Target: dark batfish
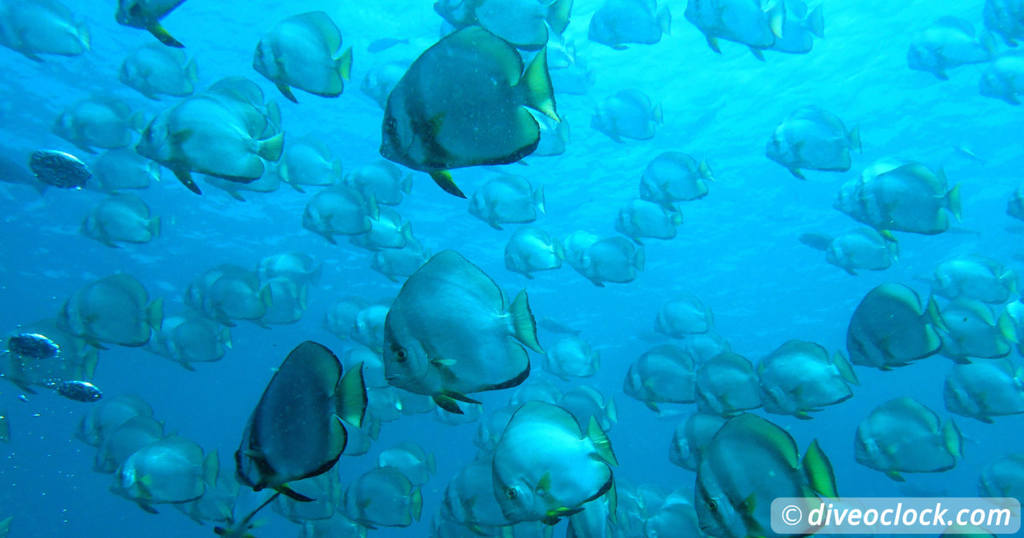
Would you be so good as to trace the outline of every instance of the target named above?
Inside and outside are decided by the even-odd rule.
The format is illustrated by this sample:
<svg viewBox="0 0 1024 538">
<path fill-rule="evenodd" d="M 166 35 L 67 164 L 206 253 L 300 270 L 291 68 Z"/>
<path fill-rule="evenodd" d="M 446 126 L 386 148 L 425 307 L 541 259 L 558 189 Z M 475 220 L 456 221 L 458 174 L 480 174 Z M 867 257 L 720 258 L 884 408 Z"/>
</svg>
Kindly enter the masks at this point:
<svg viewBox="0 0 1024 538">
<path fill-rule="evenodd" d="M 92 176 L 84 163 L 76 157 L 64 152 L 53 150 L 37 150 L 31 154 L 29 164 L 36 177 L 45 184 L 65 189 L 81 189 Z"/>
<path fill-rule="evenodd" d="M 72 400 L 89 403 L 97 401 L 102 398 L 102 391 L 90 382 L 73 380 L 60 382 L 56 387 L 56 391 L 61 395 Z"/>
<path fill-rule="evenodd" d="M 49 338 L 44 335 L 36 333 L 21 333 L 8 338 L 8 350 L 12 353 L 18 356 L 42 360 L 56 358 L 60 351 L 59 345 Z"/>
<path fill-rule="evenodd" d="M 255 492 L 268 487 L 302 502 L 313 500 L 289 489 L 286 483 L 319 475 L 332 468 L 345 448 L 348 436 L 341 419 L 359 428 L 364 415 L 367 399 L 361 364 L 352 369 L 342 378 L 342 365 L 331 351 L 318 343 L 306 341 L 295 348 L 287 357 L 271 380 L 248 421 L 238 450 L 235 455 L 237 477 L 241 483 L 252 487 Z"/>
<path fill-rule="evenodd" d="M 389 95 L 382 125 L 381 156 L 412 169 L 430 173 L 435 182 L 450 194 L 465 197 L 449 175 L 449 169 L 482 165 L 508 164 L 521 160 L 537 148 L 540 138 L 540 127 L 527 108 L 531 108 L 558 121 L 553 92 L 546 61 L 546 51 L 542 49 L 524 71 L 522 57 L 511 44 L 482 28 L 473 26 L 450 34 L 424 52 L 410 67 Z"/>
</svg>

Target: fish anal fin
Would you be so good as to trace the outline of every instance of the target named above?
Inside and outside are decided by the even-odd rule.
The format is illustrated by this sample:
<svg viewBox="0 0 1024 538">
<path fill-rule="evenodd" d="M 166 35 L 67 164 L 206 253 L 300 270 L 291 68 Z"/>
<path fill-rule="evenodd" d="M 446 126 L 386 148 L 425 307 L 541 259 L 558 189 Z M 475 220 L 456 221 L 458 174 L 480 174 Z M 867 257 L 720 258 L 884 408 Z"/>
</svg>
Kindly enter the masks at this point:
<svg viewBox="0 0 1024 538">
<path fill-rule="evenodd" d="M 451 175 L 447 170 L 438 170 L 430 172 L 430 176 L 438 186 L 442 188 L 446 192 L 452 195 L 462 198 L 467 198 L 465 194 L 459 189 Z"/>
</svg>

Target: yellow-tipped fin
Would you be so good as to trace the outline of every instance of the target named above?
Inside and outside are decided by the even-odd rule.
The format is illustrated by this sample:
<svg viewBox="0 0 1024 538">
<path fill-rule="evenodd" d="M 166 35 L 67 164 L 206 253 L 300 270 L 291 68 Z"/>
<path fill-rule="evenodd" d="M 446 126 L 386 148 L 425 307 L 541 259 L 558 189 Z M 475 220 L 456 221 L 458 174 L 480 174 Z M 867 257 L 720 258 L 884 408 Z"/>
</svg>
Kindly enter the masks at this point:
<svg viewBox="0 0 1024 538">
<path fill-rule="evenodd" d="M 859 127 L 855 127 L 848 132 L 848 139 L 850 143 L 851 149 L 855 149 L 858 151 L 862 151 L 862 144 L 860 132 Z"/>
<path fill-rule="evenodd" d="M 849 383 L 856 385 L 859 385 L 859 381 L 851 365 L 845 355 L 838 351 L 833 354 L 832 362 L 836 367 L 843 379 Z"/>
<path fill-rule="evenodd" d="M 298 104 L 298 101 L 291 89 L 289 85 L 283 82 L 276 82 L 276 86 L 280 93 L 286 98 L 294 103 Z"/>
<path fill-rule="evenodd" d="M 438 186 L 448 193 L 461 198 L 466 198 L 466 196 L 455 183 L 450 173 L 446 170 L 436 170 L 430 172 L 430 176 Z"/>
<path fill-rule="evenodd" d="M 515 338 L 534 351 L 538 353 L 545 353 L 537 340 L 537 334 L 535 321 L 529 306 L 528 297 L 525 290 L 521 290 L 517 295 L 510 306 L 509 310 L 512 320 L 514 334 Z"/>
<path fill-rule="evenodd" d="M 154 329 L 157 330 L 161 329 L 163 318 L 163 298 L 158 298 L 150 303 L 146 308 L 146 316 L 147 324 Z"/>
<path fill-rule="evenodd" d="M 355 367 L 348 370 L 338 383 L 335 396 L 336 400 L 336 414 L 344 421 L 357 427 L 361 427 L 365 414 L 367 403 L 367 397 L 363 371 L 363 364 L 359 363 Z"/>
<path fill-rule="evenodd" d="M 546 46 L 536 56 L 527 68 L 519 82 L 518 86 L 522 88 L 525 96 L 525 105 L 540 112 L 556 121 L 561 121 L 557 114 L 554 92 L 547 67 L 546 54 Z"/>
<path fill-rule="evenodd" d="M 943 437 L 945 446 L 948 452 L 956 458 L 963 459 L 963 437 L 956 423 L 951 419 L 943 426 Z"/>
<path fill-rule="evenodd" d="M 336 60 L 335 65 L 338 73 L 342 80 L 348 81 L 350 78 L 353 59 L 351 46 Z"/>
<path fill-rule="evenodd" d="M 610 441 L 605 433 L 598 424 L 595 418 L 591 415 L 587 429 L 587 438 L 591 440 L 597 452 L 598 457 L 610 465 L 619 465 L 613 451 Z"/>
<path fill-rule="evenodd" d="M 161 221 L 160 217 L 155 217 L 150 219 L 148 228 L 152 237 L 155 238 L 160 235 L 161 227 Z"/>
<path fill-rule="evenodd" d="M 960 191 L 960 185 L 956 184 L 946 195 L 945 198 L 947 203 L 947 207 L 956 219 L 958 221 L 962 221 L 962 211 Z"/>
<path fill-rule="evenodd" d="M 177 40 L 161 25 L 157 22 L 146 28 L 148 31 L 162 43 L 168 46 L 179 48 L 184 48 L 184 45 Z"/>
<path fill-rule="evenodd" d="M 825 497 L 834 498 L 838 498 L 835 476 L 833 468 L 828 458 L 820 447 L 817 440 L 814 440 L 808 447 L 803 459 L 802 468 L 810 486 L 817 492 Z"/>
<path fill-rule="evenodd" d="M 1014 322 L 1012 318 L 1008 313 L 1004 311 L 997 322 L 997 326 L 1001 335 L 1008 341 L 1012 343 L 1019 343 Z"/>
<path fill-rule="evenodd" d="M 284 132 L 281 132 L 270 138 L 258 142 L 258 155 L 266 160 L 272 161 L 276 161 L 280 160 L 284 146 Z"/>
<path fill-rule="evenodd" d="M 420 488 L 416 488 L 412 493 L 410 498 L 411 510 L 413 518 L 417 521 L 421 520 L 422 506 L 423 502 L 422 498 L 422 494 Z"/>
<path fill-rule="evenodd" d="M 213 450 L 205 456 L 203 464 L 203 479 L 208 488 L 215 488 L 219 472 L 219 460 L 217 450 Z"/>
</svg>

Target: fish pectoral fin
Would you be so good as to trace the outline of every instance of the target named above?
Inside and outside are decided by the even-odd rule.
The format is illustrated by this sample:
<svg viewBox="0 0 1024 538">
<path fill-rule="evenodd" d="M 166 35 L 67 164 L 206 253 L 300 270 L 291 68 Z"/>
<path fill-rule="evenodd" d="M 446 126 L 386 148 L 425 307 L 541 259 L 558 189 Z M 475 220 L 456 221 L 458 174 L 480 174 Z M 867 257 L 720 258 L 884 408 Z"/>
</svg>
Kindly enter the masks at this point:
<svg viewBox="0 0 1024 538">
<path fill-rule="evenodd" d="M 282 494 L 299 502 L 311 502 L 316 499 L 306 496 L 294 491 L 285 484 L 282 484 L 274 488 L 274 489 Z"/>
<path fill-rule="evenodd" d="M 457 361 L 453 359 L 436 358 L 432 358 L 430 361 L 433 365 L 441 367 L 449 368 L 455 365 Z"/>
<path fill-rule="evenodd" d="M 467 198 L 465 194 L 459 188 L 455 183 L 450 173 L 446 170 L 438 170 L 430 172 L 430 176 L 438 186 L 448 193 L 461 198 Z"/>
<path fill-rule="evenodd" d="M 137 505 L 144 511 L 150 514 L 154 514 L 155 515 L 160 513 L 149 504 L 141 501 L 137 501 Z"/>
<path fill-rule="evenodd" d="M 477 400 L 471 398 L 461 393 L 456 392 L 452 391 L 445 391 L 444 395 L 456 400 L 467 403 L 476 404 L 480 404 L 481 402 Z"/>
</svg>

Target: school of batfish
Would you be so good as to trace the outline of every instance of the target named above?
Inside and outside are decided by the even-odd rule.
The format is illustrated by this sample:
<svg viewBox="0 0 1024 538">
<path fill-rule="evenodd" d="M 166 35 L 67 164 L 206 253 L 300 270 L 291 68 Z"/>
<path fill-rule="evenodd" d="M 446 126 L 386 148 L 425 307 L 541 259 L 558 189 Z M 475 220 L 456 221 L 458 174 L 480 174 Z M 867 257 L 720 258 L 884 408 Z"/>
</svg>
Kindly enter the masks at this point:
<svg viewBox="0 0 1024 538">
<path fill-rule="evenodd" d="M 1003 261 L 979 254 L 957 254 L 929 270 L 927 296 L 903 282 L 886 282 L 871 289 L 848 314 L 845 350 L 794 338 L 753 359 L 738 354 L 717 330 L 711 308 L 696 294 L 668 294 L 650 309 L 656 341 L 623 366 L 622 392 L 662 418 L 680 415 L 666 460 L 695 474 L 671 493 L 615 480 L 619 463 L 608 432 L 618 423 L 613 391 L 587 382 L 602 369 L 600 337 L 533 311 L 528 291 L 537 274 L 568 266 L 597 288 L 634 282 L 648 261 L 644 243 L 678 238 L 685 205 L 708 196 L 716 177 L 706 159 L 676 150 L 662 152 L 637 171 L 636 193 L 607 216 L 617 235 L 581 229 L 558 236 L 542 224 L 548 203 L 534 167 L 502 168 L 483 181 L 463 179 L 459 170 L 557 157 L 573 142 L 556 100 L 590 99 L 590 127 L 631 151 L 666 126 L 661 103 L 636 88 L 596 98 L 587 94 L 602 66 L 590 62 L 565 35 L 571 24 L 591 42 L 614 51 L 654 46 L 683 19 L 698 30 L 715 53 L 736 45 L 750 49 L 749 62 L 771 62 L 771 54 L 807 55 L 825 34 L 823 6 L 811 0 L 687 0 L 601 0 L 579 17 L 571 0 L 435 0 L 442 37 L 401 61 L 380 61 L 382 52 L 412 49 L 409 39 L 373 35 L 364 53 L 347 44 L 332 14 L 289 3 L 293 11 L 252 42 L 252 66 L 234 65 L 234 75 L 200 85 L 197 57 L 162 23 L 198 1 L 118 0 L 115 23 L 151 33 L 148 45 L 125 51 L 117 81 L 150 102 L 140 109 L 122 96 L 101 94 L 61 105 L 51 133 L 71 146 L 68 152 L 44 149 L 16 161 L 0 156 L 4 183 L 101 193 L 81 222 L 80 235 L 115 250 L 159 241 L 163 222 L 146 201 L 165 169 L 195 195 L 214 188 L 239 201 L 272 196 L 284 182 L 306 197 L 300 225 L 331 249 L 343 238 L 399 291 L 370 300 L 353 293 L 333 302 L 323 322 L 327 331 L 351 344 L 340 357 L 318 341 L 291 342 L 245 423 L 223 425 L 241 433 L 231 469 L 221 469 L 218 453 L 176 433 L 138 394 L 104 395 L 96 371 L 100 356 L 110 345 L 137 348 L 173 361 L 195 374 L 232 352 L 232 329 L 244 321 L 266 328 L 300 322 L 321 279 L 323 261 L 280 242 L 257 264 L 183 265 L 191 283 L 179 292 L 184 307 L 168 313 L 142 278 L 119 272 L 83 281 L 50 318 L 24 322 L 6 335 L 0 371 L 25 399 L 49 391 L 86 405 L 76 437 L 95 450 L 93 470 L 111 475 L 110 491 L 155 514 L 167 504 L 228 538 L 260 534 L 256 515 L 269 505 L 308 538 L 364 536 L 380 527 L 406 527 L 419 520 L 438 457 L 411 440 L 389 448 L 356 480 L 343 484 L 335 468 L 341 457 L 366 454 L 384 426 L 408 414 L 437 413 L 441 426 L 477 422 L 476 456 L 438 491 L 431 537 L 772 537 L 769 508 L 774 497 L 838 498 L 840 491 L 829 457 L 815 439 L 794 439 L 784 420 L 803 419 L 853 398 L 859 371 L 890 370 L 942 355 L 953 362 L 942 388 L 946 414 L 898 393 L 882 400 L 858 423 L 845 424 L 857 463 L 881 478 L 903 481 L 909 473 L 939 473 L 955 468 L 968 442 L 956 421 L 998 422 L 1000 417 L 1024 413 L 1024 305 L 1015 271 Z M 766 167 L 781 166 L 797 179 L 856 171 L 836 186 L 833 208 L 853 220 L 845 231 L 808 230 L 795 240 L 824 253 L 824 261 L 853 276 L 900 263 L 900 234 L 932 236 L 949 232 L 962 216 L 961 190 L 938 165 L 893 155 L 862 163 L 856 157 L 872 135 L 844 122 L 841 112 L 809 104 L 779 115 L 775 129 L 755 135 Z M 1017 106 L 1024 97 L 1024 1 L 988 0 L 974 21 L 945 15 L 912 38 L 905 65 L 947 81 L 964 65 L 981 64 L 978 93 Z M 397 209 L 427 177 L 488 227 L 511 232 L 492 252 L 525 289 L 504 290 L 482 264 L 452 247 L 430 252 Z M 282 116 L 315 99 L 349 99 L 353 64 L 369 65 L 359 87 L 380 119 L 378 151 L 358 167 L 342 167 L 326 139 L 285 133 Z M 76 15 L 74 1 L 0 0 L 0 45 L 46 65 L 93 53 L 89 27 Z M 979 478 L 980 493 L 1024 497 L 1024 451 L 990 463 Z M 1024 183 L 1006 197 L 1006 218 L 1024 221 Z M 263 492 L 255 511 L 237 511 L 241 489 Z M 506 406 L 484 406 L 482 392 L 507 392 Z M 0 411 L 0 442 L 18 432 Z M 285 109 L 261 88 L 268 81 L 288 102 Z"/>
</svg>

